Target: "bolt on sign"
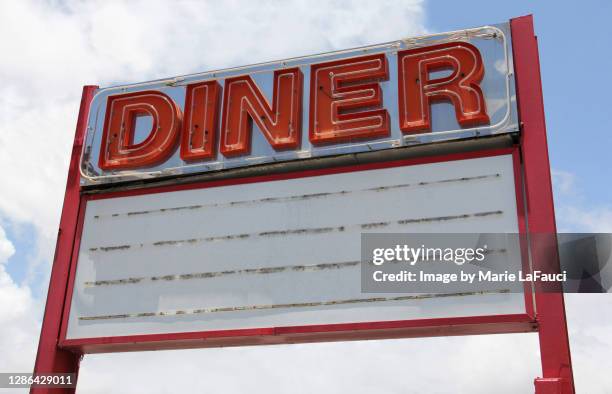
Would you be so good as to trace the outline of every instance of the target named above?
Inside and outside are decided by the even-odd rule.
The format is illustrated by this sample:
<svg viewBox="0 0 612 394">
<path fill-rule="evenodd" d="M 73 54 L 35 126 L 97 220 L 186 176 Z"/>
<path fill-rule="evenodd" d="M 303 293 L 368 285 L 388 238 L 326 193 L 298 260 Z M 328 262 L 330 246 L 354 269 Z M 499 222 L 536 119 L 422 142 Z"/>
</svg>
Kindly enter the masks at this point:
<svg viewBox="0 0 612 394">
<path fill-rule="evenodd" d="M 77 372 L 79 356 L 88 353 L 425 336 L 539 331 L 544 373 L 536 381 L 536 390 L 573 390 L 562 295 L 497 292 L 435 296 L 382 296 L 362 293 L 360 275 L 360 234 L 379 231 L 401 233 L 523 233 L 554 230 L 547 158 L 535 40 L 530 16 L 501 24 L 401 40 L 365 47 L 109 88 L 85 87 L 35 372 Z M 532 256 L 531 265 L 538 266 L 540 256 Z"/>
</svg>

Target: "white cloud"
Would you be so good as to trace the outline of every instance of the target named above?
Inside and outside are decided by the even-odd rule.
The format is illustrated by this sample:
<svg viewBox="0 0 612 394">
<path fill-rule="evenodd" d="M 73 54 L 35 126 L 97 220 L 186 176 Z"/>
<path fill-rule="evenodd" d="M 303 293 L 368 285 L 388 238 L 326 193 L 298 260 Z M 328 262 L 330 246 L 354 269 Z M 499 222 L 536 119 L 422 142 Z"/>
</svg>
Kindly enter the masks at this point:
<svg viewBox="0 0 612 394">
<path fill-rule="evenodd" d="M 612 376 L 600 372 L 612 368 L 612 361 L 609 356 L 612 352 L 612 337 L 609 330 L 612 325 L 612 314 L 601 312 L 612 310 L 612 297 L 608 294 L 565 294 L 565 302 L 572 357 L 572 361 L 577 392 L 600 393 L 606 393 L 612 385 Z M 612 205 L 595 205 L 586 203 L 583 190 L 574 173 L 556 169 L 552 170 L 557 226 L 559 232 L 593 232 L 612 233 Z"/>
<path fill-rule="evenodd" d="M 560 193 L 566 195 L 571 195 L 575 193 L 575 182 L 576 178 L 574 173 L 569 172 L 556 169 L 552 169 L 551 172 L 553 184 L 555 189 Z"/>
<path fill-rule="evenodd" d="M 561 224 L 560 231 L 587 232 L 612 233 L 612 207 L 604 206 L 586 207 L 561 204 L 556 208 L 557 211 L 556 215 Z"/>
<path fill-rule="evenodd" d="M 32 297 L 30 290 L 27 286 L 21 286 L 15 283 L 6 271 L 6 263 L 15 252 L 15 248 L 11 241 L 7 239 L 4 229 L 0 226 L 0 355 L 0 371 L 7 372 L 22 372 L 31 370 L 37 343 L 36 339 L 39 332 L 39 321 L 40 305 Z"/>
<path fill-rule="evenodd" d="M 4 54 L 0 67 L 0 163 L 2 170 L 0 214 L 10 221 L 32 223 L 38 229 L 40 261 L 50 261 L 56 233 L 82 84 L 110 84 L 132 82 L 385 41 L 424 32 L 424 13 L 422 1 L 257 1 L 91 1 L 24 1 L 0 2 L 0 53 Z M 444 338 L 270 347 L 88 356 L 84 360 L 79 390 L 83 392 L 203 392 L 241 393 L 247 391 L 277 393 L 343 392 L 349 386 L 356 392 L 437 392 L 456 392 L 491 392 L 486 387 L 496 387 L 496 392 L 528 392 L 539 367 L 537 344 L 534 334 L 478 337 Z M 42 301 L 33 299 L 29 287 L 17 285 L 6 272 L 4 265 L 15 249 L 0 227 L 0 371 L 31 371 L 38 335 Z M 577 348 L 579 357 L 591 357 L 594 370 L 608 360 L 592 354 L 595 341 L 606 335 L 600 326 L 599 331 L 588 331 Z M 576 315 L 575 332 L 581 332 L 593 316 L 586 312 Z M 610 215 L 608 211 L 594 212 L 573 221 L 597 224 L 598 215 Z"/>
<path fill-rule="evenodd" d="M 176 352 L 152 352 L 145 354 L 90 355 L 83 359 L 79 385 L 80 393 L 141 393 L 154 391 L 161 393 L 186 392 L 203 392 L 211 394 L 240 394 L 248 392 L 278 394 L 343 393 L 348 392 L 358 394 L 385 393 L 490 393 L 493 386 L 496 393 L 509 394 L 533 392 L 533 379 L 540 372 L 537 336 L 533 334 L 515 334 L 472 337 L 433 338 L 324 344 L 292 345 L 251 348 L 235 348 L 192 350 Z M 117 376 L 122 376 L 121 384 L 117 384 Z"/>
<path fill-rule="evenodd" d="M 84 2 L 73 0 L 43 2 L 26 0 L 17 2 L 0 2 L 0 34 L 7 39 L 0 40 L 0 53 L 4 54 L 0 67 L 0 163 L 2 170 L 2 197 L 0 201 L 0 214 L 14 221 L 34 223 L 39 232 L 39 264 L 51 256 L 61 207 L 70 153 L 82 85 L 89 84 L 106 86 L 123 82 L 134 82 L 361 45 L 389 40 L 424 32 L 424 14 L 421 0 L 350 1 L 316 2 L 304 0 L 286 1 L 161 1 L 153 0 Z"/>
<path fill-rule="evenodd" d="M 578 184 L 576 175 L 571 172 L 554 169 L 550 173 L 552 173 L 553 186 L 555 201 L 555 213 L 559 232 L 589 232 L 612 233 L 612 205 L 595 205 L 587 203 L 581 185 Z"/>
<path fill-rule="evenodd" d="M 6 238 L 6 233 L 2 227 L 0 227 L 0 266 L 6 263 L 10 257 L 14 255 L 15 251 L 14 245 L 11 241 Z"/>
<path fill-rule="evenodd" d="M 612 325 L 612 314 L 608 312 L 612 310 L 612 298 L 610 294 L 566 294 L 565 300 L 568 322 L 568 328 L 570 335 L 570 346 L 572 354 L 572 361 L 577 393 L 609 393 L 612 386 L 612 375 L 605 372 L 610 370 L 612 363 L 610 356 L 612 352 L 612 337 L 609 332 Z"/>
</svg>

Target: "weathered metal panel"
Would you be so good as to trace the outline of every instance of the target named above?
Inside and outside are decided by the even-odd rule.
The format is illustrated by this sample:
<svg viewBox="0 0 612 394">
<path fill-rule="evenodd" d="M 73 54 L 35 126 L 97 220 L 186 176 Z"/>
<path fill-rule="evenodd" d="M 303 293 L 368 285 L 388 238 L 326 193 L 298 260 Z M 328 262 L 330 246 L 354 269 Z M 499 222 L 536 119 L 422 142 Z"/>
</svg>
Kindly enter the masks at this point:
<svg viewBox="0 0 612 394">
<path fill-rule="evenodd" d="M 451 140 L 514 132 L 518 131 L 511 39 L 508 23 L 420 37 L 407 38 L 382 44 L 347 50 L 223 70 L 209 72 L 144 83 L 99 89 L 92 103 L 81 163 L 82 185 L 100 185 L 106 183 L 208 172 L 265 163 L 288 161 L 348 153 L 397 148 L 445 140 Z M 178 148 L 167 160 L 152 166 L 128 170 L 104 170 L 99 167 L 102 135 L 108 96 L 149 90 L 162 92 L 175 101 L 184 113 L 186 85 L 206 81 L 217 81 L 223 89 L 225 79 L 243 75 L 250 75 L 269 102 L 273 97 L 273 72 L 290 67 L 298 67 L 303 75 L 304 85 L 302 103 L 301 139 L 298 149 L 275 151 L 263 136 L 258 126 L 253 121 L 252 148 L 250 154 L 236 157 L 227 157 L 219 153 L 213 159 L 187 162 L 181 159 Z M 405 134 L 400 130 L 398 94 L 398 51 L 449 42 L 466 42 L 475 46 L 481 54 L 484 68 L 484 76 L 479 85 L 483 91 L 490 123 L 471 127 L 462 127 L 456 119 L 454 106 L 449 102 L 436 102 L 431 105 L 431 130 L 426 132 Z M 390 128 L 388 136 L 315 146 L 309 138 L 310 93 L 309 88 L 311 66 L 319 63 L 383 53 L 388 63 L 388 80 L 379 82 L 382 92 L 382 102 L 390 117 Z M 141 140 L 150 126 L 144 117 L 137 125 L 136 139 Z M 436 71 L 434 76 L 441 77 L 445 75 L 445 71 Z"/>
<path fill-rule="evenodd" d="M 66 339 L 255 328 L 525 313 L 523 294 L 493 294 L 435 297 L 410 294 L 367 294 L 361 292 L 360 267 L 361 232 L 439 232 L 442 225 L 447 233 L 515 233 L 519 232 L 512 154 L 321 175 L 139 195 L 95 199 L 87 201 Z"/>
</svg>

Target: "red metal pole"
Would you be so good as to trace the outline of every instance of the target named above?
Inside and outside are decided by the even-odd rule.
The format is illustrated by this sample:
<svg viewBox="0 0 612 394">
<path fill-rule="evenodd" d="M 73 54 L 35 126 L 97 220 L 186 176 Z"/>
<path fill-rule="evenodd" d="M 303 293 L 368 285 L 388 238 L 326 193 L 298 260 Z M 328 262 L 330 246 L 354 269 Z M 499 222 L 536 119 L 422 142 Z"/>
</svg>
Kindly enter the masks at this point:
<svg viewBox="0 0 612 394">
<path fill-rule="evenodd" d="M 556 245 L 556 228 L 548 153 L 537 40 L 534 33 L 532 15 L 511 19 L 511 25 L 519 118 L 521 122 L 521 145 L 527 205 L 527 214 L 531 248 L 533 269 L 549 272 L 552 262 L 558 266 L 558 256 L 556 248 L 544 248 L 547 239 Z M 566 394 L 575 393 L 572 370 L 563 294 L 559 292 L 547 293 L 539 291 L 535 296 L 543 376 L 535 379 L 535 390 L 537 394 Z"/>
<path fill-rule="evenodd" d="M 77 123 L 69 170 L 54 259 L 51 273 L 46 305 L 41 331 L 38 350 L 34 370 L 35 374 L 54 373 L 73 373 L 78 375 L 79 364 L 81 355 L 58 348 L 58 342 L 70 267 L 71 257 L 77 224 L 80 198 L 80 180 L 79 165 L 81 150 L 87 126 L 87 119 L 89 108 L 97 86 L 84 86 Z M 75 393 L 75 388 L 33 388 L 29 392 L 34 394 L 53 393 Z"/>
</svg>

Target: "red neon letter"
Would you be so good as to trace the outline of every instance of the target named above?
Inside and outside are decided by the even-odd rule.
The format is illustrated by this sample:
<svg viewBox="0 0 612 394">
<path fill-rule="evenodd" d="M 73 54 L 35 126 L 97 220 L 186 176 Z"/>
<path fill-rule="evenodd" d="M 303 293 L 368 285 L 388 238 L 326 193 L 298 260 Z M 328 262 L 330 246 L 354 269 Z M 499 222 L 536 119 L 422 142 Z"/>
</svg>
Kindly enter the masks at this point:
<svg viewBox="0 0 612 394">
<path fill-rule="evenodd" d="M 223 103 L 222 128 L 220 150 L 226 156 L 236 156 L 250 153 L 251 143 L 252 120 L 254 120 L 272 147 L 277 150 L 295 148 L 299 146 L 301 132 L 302 72 L 297 68 L 274 71 L 274 81 L 272 107 L 267 101 L 250 76 L 242 76 L 226 79 Z"/>
<path fill-rule="evenodd" d="M 405 133 L 416 133 L 431 130 L 430 106 L 433 101 L 450 100 L 455 108 L 457 120 L 462 127 L 479 125 L 489 123 L 484 96 L 479 84 L 484 74 L 484 69 L 481 56 L 477 48 L 469 43 L 461 42 L 455 42 L 426 47 L 406 50 L 398 52 L 399 96 L 399 110 L 400 128 Z M 446 77 L 430 80 L 429 73 L 442 70 L 451 70 L 451 74 Z"/>
<path fill-rule="evenodd" d="M 99 167 L 104 170 L 130 169 L 155 164 L 165 159 L 171 154 L 176 142 L 181 121 L 181 113 L 179 108 L 169 96 L 157 91 L 144 91 L 113 96 L 108 98 L 99 159 Z M 147 138 L 140 143 L 134 144 L 135 123 L 137 116 L 147 115 L 152 117 L 152 128 Z"/>
<path fill-rule="evenodd" d="M 384 54 L 373 55 L 335 61 L 313 65 L 311 69 L 309 135 L 310 141 L 314 144 L 348 141 L 354 138 L 369 138 L 380 137 L 389 135 L 389 116 L 387 111 L 382 108 L 382 92 L 378 81 L 387 80 L 388 76 L 387 60 Z"/>
<path fill-rule="evenodd" d="M 220 86 L 216 81 L 208 81 L 187 86 L 184 113 L 183 129 L 182 130 L 180 154 L 182 160 L 201 160 L 213 158 L 215 155 L 215 144 L 218 122 L 218 118 Z"/>
</svg>

